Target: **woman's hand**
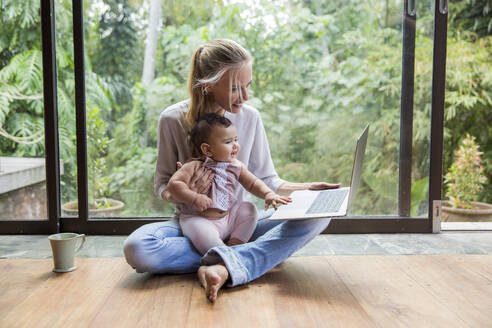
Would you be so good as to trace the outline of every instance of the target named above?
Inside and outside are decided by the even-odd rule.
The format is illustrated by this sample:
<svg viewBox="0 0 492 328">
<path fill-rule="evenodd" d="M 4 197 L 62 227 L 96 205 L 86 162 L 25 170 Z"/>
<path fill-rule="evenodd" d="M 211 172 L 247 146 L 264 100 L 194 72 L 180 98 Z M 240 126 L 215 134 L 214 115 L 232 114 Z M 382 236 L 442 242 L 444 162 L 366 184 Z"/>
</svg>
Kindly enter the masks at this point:
<svg viewBox="0 0 492 328">
<path fill-rule="evenodd" d="M 338 188 L 342 185 L 339 183 L 335 184 L 323 182 L 313 182 L 309 184 L 308 190 L 317 190 L 334 189 Z"/>
<path fill-rule="evenodd" d="M 207 170 L 201 166 L 193 175 L 190 181 L 190 185 L 188 186 L 191 190 L 200 194 L 206 194 L 210 191 L 211 184 L 215 176 L 211 170 Z M 168 201 L 176 205 L 176 201 L 168 190 L 164 190 L 161 195 L 163 199 Z M 181 162 L 177 162 L 176 165 L 177 170 L 181 169 L 183 165 Z"/>
<path fill-rule="evenodd" d="M 209 208 L 212 203 L 212 200 L 207 196 L 202 194 L 198 194 L 193 203 L 201 212 L 204 211 Z"/>
<path fill-rule="evenodd" d="M 298 190 L 318 190 L 331 189 L 335 189 L 340 187 L 340 183 L 332 184 L 333 183 L 321 182 L 298 183 L 284 182 L 277 190 L 277 194 L 284 196 L 289 196 L 293 191 Z"/>
<path fill-rule="evenodd" d="M 293 200 L 289 197 L 284 197 L 274 193 L 275 192 L 269 192 L 265 197 L 265 209 L 266 211 L 271 204 L 276 211 L 278 204 L 286 204 L 292 201 Z"/>
<path fill-rule="evenodd" d="M 192 184 L 188 185 L 191 190 L 201 194 L 208 194 L 212 182 L 215 176 L 212 170 L 207 170 L 201 166 L 194 174 L 190 180 Z M 176 164 L 177 170 L 181 168 L 183 164 L 179 160 Z"/>
</svg>

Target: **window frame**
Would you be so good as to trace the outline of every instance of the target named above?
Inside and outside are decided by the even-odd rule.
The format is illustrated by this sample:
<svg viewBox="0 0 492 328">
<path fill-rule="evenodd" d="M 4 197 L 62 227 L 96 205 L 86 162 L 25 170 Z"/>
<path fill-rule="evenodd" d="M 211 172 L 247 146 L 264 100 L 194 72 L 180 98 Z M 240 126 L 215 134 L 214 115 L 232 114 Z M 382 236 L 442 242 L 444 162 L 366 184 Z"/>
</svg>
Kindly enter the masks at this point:
<svg viewBox="0 0 492 328">
<path fill-rule="evenodd" d="M 46 172 L 48 220 L 42 221 L 0 221 L 0 232 L 5 233 L 28 234 L 51 233 L 68 231 L 82 233 L 116 235 L 129 234 L 140 226 L 149 223 L 162 221 L 167 218 L 147 217 L 118 217 L 93 219 L 89 217 L 88 198 L 86 111 L 84 65 L 83 0 L 73 0 L 73 37 L 74 43 L 77 152 L 78 195 L 79 217 L 61 217 L 60 192 L 60 172 L 58 142 L 57 91 L 54 0 L 40 0 L 41 4 L 45 122 Z M 433 200 L 441 200 L 444 107 L 446 59 L 447 14 L 439 11 L 439 0 L 435 0 L 431 119 L 428 213 L 427 217 L 410 217 L 410 208 L 413 110 L 414 69 L 415 55 L 415 31 L 416 15 L 409 15 L 407 8 L 410 0 L 405 0 L 403 11 L 402 73 L 399 169 L 398 216 L 349 216 L 342 218 L 334 218 L 324 233 L 428 233 L 433 231 Z"/>
</svg>

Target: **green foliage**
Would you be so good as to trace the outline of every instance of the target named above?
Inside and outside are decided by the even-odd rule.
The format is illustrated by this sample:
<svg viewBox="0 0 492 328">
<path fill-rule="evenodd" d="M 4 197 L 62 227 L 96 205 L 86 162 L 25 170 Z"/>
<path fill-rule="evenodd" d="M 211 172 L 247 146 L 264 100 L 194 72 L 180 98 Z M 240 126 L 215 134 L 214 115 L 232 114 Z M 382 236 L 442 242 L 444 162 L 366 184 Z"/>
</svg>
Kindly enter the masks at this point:
<svg viewBox="0 0 492 328">
<path fill-rule="evenodd" d="M 295 127 L 290 130 L 290 134 L 289 139 L 288 161 L 293 162 L 312 162 L 314 154 L 313 155 L 312 149 L 316 146 L 317 126 L 314 124 L 310 124 L 298 127 Z"/>
<path fill-rule="evenodd" d="M 141 60 L 135 60 L 139 58 L 139 53 L 137 45 L 137 32 L 134 20 L 131 18 L 135 11 L 128 0 L 105 0 L 105 5 L 101 11 L 97 10 L 93 25 L 86 25 L 89 30 L 90 40 L 88 50 L 88 54 L 93 72 L 105 80 L 111 95 L 111 115 L 114 115 L 109 119 L 111 125 L 123 114 L 129 110 L 132 106 L 131 89 L 133 85 L 132 81 L 139 78 L 138 74 L 140 70 Z M 101 5 L 96 2 L 94 4 L 96 8 Z"/>
<path fill-rule="evenodd" d="M 132 132 L 133 140 L 139 142 L 143 146 L 147 145 L 147 140 L 142 140 L 145 131 L 147 126 L 146 117 L 146 112 L 148 111 L 146 97 L 146 90 L 140 83 L 136 83 L 134 91 L 134 97 L 132 113 L 132 118 L 131 122 L 132 126 Z"/>
<path fill-rule="evenodd" d="M 88 0 L 84 2 L 85 14 L 86 85 L 90 192 L 95 197 L 100 194 L 125 201 L 124 215 L 170 215 L 173 207 L 153 196 L 153 175 L 156 157 L 156 129 L 159 116 L 165 107 L 187 98 L 186 85 L 190 58 L 195 48 L 213 38 L 232 38 L 250 50 L 254 58 L 253 83 L 249 103 L 260 111 L 267 133 L 276 169 L 283 179 L 299 182 L 328 180 L 348 185 L 356 138 L 367 122 L 372 124 L 360 190 L 353 212 L 363 214 L 393 214 L 397 212 L 402 40 L 401 2 L 371 0 L 364 2 L 349 0 L 317 1 L 283 1 L 227 2 L 208 0 L 191 1 L 178 0 L 162 2 L 162 20 L 157 51 L 155 81 L 146 87 L 140 84 L 147 27 L 148 2 L 137 0 Z M 463 0 L 450 2 L 448 36 L 444 157 L 445 173 L 451 165 L 453 152 L 466 132 L 475 135 L 484 152 L 484 172 L 489 182 L 492 177 L 492 125 L 483 123 L 492 121 L 492 52 L 490 30 L 490 0 Z M 0 137 L 0 154 L 10 156 L 44 156 L 44 142 L 22 143 L 13 140 L 36 140 L 43 129 L 42 83 L 39 0 L 20 1 L 4 0 L 0 6 L 0 125 L 12 138 Z M 433 1 L 418 2 L 415 72 L 411 215 L 420 215 L 426 211 L 428 189 L 433 36 Z M 67 201 L 76 198 L 75 98 L 71 0 L 56 0 L 56 27 L 60 153 L 66 170 L 62 178 L 62 200 Z M 487 182 L 479 200 L 492 202 L 492 186 Z"/>
<path fill-rule="evenodd" d="M 428 201 L 428 196 L 429 178 L 425 177 L 417 181 L 412 185 L 411 192 L 411 216 L 416 216 L 422 214 L 424 214 L 419 211 L 422 203 Z"/>
<path fill-rule="evenodd" d="M 444 156 L 444 166 L 445 172 L 451 167 L 453 151 L 458 148 L 462 137 L 468 133 L 477 138 L 477 143 L 481 145 L 484 153 L 484 160 L 486 164 L 484 171 L 489 181 L 484 188 L 484 192 L 478 195 L 480 201 L 492 203 L 492 186 L 490 182 L 492 177 L 492 152 L 492 125 L 486 122 L 492 122 L 492 68 L 490 64 L 492 60 L 492 35 L 478 39 L 467 33 L 454 33 L 452 38 L 448 38 L 448 47 L 446 91 L 445 134 L 444 145 L 445 149 Z"/>
<path fill-rule="evenodd" d="M 39 1 L 4 1 L 0 7 L 1 30 L 0 37 L 0 133 L 0 155 L 9 156 L 44 157 L 44 115 L 40 17 L 39 12 Z M 64 168 L 64 173 L 61 178 L 63 202 L 76 199 L 76 162 L 75 139 L 75 110 L 74 105 L 75 89 L 73 71 L 73 44 L 71 38 L 66 36 L 71 34 L 72 24 L 71 1 L 59 0 L 56 4 L 57 44 L 58 106 L 60 153 Z M 86 97 L 88 108 L 96 107 L 111 110 L 111 96 L 108 85 L 88 68 L 86 74 Z"/>
<path fill-rule="evenodd" d="M 3 0 L 0 4 L 0 24 L 1 28 L 0 39 L 0 69 L 8 65 L 13 56 L 27 50 L 40 49 L 40 19 L 39 15 L 40 1 L 34 0 L 19 1 L 13 0 Z"/>
<path fill-rule="evenodd" d="M 459 208 L 473 208 L 471 202 L 477 200 L 477 196 L 481 191 L 487 179 L 483 174 L 484 169 L 482 165 L 481 153 L 479 147 L 476 143 L 474 137 L 467 134 L 460 145 L 459 149 L 455 153 L 456 158 L 445 177 L 446 182 L 448 183 L 446 196 L 448 197 L 452 207 Z"/>
<path fill-rule="evenodd" d="M 44 127 L 42 95 L 42 64 L 41 51 L 34 49 L 32 50 L 27 50 L 12 57 L 11 62 L 0 70 L 0 128 L 5 138 L 0 139 L 0 145 L 1 153 L 22 157 L 23 156 L 34 156 L 44 151 L 44 139 L 39 131 L 43 131 Z"/>
<path fill-rule="evenodd" d="M 479 37 L 488 36 L 492 35 L 492 0 L 462 0 L 460 1 L 454 1 L 453 4 L 452 10 L 450 10 L 450 22 L 457 27 L 457 30 L 474 32 Z"/>
<path fill-rule="evenodd" d="M 87 117 L 87 144 L 88 178 L 89 202 L 97 207 L 96 199 L 103 198 L 109 194 L 109 190 L 108 190 L 110 181 L 107 175 L 106 158 L 105 158 L 107 149 L 110 142 L 106 132 L 107 123 L 100 117 L 100 109 L 97 107 L 88 108 Z"/>
<path fill-rule="evenodd" d="M 140 148 L 135 150 L 134 153 L 130 159 L 126 161 L 123 165 L 112 170 L 110 187 L 112 195 L 115 195 L 126 204 L 122 215 L 134 215 L 171 216 L 174 211 L 174 206 L 155 197 L 153 191 L 153 181 L 156 158 L 156 153 L 155 148 Z"/>
</svg>

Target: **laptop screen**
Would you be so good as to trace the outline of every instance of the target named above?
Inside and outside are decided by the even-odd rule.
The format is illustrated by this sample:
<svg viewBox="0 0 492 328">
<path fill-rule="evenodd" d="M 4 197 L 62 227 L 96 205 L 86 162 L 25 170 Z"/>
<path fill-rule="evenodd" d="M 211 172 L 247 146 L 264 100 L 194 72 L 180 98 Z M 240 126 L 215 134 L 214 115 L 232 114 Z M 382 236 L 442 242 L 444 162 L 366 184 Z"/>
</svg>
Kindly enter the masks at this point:
<svg viewBox="0 0 492 328">
<path fill-rule="evenodd" d="M 348 201 L 348 209 L 350 206 L 357 193 L 360 183 L 361 176 L 362 172 L 363 161 L 368 137 L 369 125 L 367 125 L 362 133 L 358 138 L 355 153 L 355 157 L 352 172 L 350 187 L 350 193 Z"/>
</svg>

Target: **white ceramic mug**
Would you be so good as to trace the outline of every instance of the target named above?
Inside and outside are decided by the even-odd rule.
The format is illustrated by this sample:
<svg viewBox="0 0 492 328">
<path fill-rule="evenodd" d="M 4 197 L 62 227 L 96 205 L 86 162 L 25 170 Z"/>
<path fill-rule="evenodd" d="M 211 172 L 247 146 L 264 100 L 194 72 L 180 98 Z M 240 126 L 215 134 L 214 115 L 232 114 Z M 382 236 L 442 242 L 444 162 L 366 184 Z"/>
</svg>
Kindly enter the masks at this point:
<svg viewBox="0 0 492 328">
<path fill-rule="evenodd" d="M 74 264 L 75 253 L 79 251 L 85 242 L 86 238 L 85 234 L 69 233 L 60 233 L 54 234 L 48 237 L 52 249 L 54 265 L 53 272 L 69 272 L 74 270 L 77 268 Z"/>
</svg>

